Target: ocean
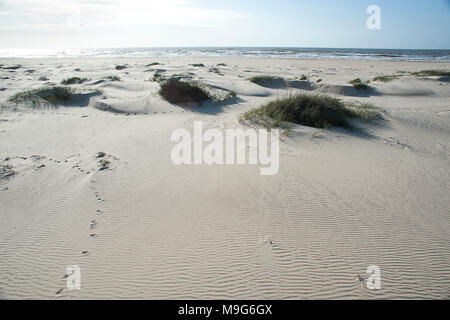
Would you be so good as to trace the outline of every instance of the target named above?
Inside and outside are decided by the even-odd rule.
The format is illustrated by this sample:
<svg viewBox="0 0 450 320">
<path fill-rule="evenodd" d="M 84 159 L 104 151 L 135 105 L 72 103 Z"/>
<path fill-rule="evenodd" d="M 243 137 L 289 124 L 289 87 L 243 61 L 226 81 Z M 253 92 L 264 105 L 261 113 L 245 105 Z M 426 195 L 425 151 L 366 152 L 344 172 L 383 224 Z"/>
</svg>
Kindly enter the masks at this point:
<svg viewBox="0 0 450 320">
<path fill-rule="evenodd" d="M 77 57 L 155 57 L 166 56 L 173 57 L 179 56 L 246 57 L 288 58 L 295 59 L 338 59 L 361 60 L 382 60 L 405 61 L 450 61 L 450 50 L 423 50 L 401 49 L 367 49 L 325 48 L 303 48 L 259 47 L 203 47 L 157 48 L 153 47 L 149 48 L 140 47 L 138 48 L 101 48 L 79 49 L 0 49 L 0 58 L 54 58 Z"/>
</svg>

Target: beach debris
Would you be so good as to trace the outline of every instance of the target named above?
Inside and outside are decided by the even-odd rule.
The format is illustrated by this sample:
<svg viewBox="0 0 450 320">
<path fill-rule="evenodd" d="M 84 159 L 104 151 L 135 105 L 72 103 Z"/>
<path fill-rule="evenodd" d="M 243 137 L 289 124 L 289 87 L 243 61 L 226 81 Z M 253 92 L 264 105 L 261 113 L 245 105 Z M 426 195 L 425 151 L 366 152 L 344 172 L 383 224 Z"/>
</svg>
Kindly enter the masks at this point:
<svg viewBox="0 0 450 320">
<path fill-rule="evenodd" d="M 56 293 L 56 295 L 59 295 L 63 292 L 63 288 L 59 289 Z"/>
<path fill-rule="evenodd" d="M 45 167 L 45 164 L 42 164 L 37 167 L 37 168 L 41 168 Z"/>
<path fill-rule="evenodd" d="M 88 254 L 90 252 L 87 250 L 83 250 L 82 253 L 84 255 Z"/>
</svg>

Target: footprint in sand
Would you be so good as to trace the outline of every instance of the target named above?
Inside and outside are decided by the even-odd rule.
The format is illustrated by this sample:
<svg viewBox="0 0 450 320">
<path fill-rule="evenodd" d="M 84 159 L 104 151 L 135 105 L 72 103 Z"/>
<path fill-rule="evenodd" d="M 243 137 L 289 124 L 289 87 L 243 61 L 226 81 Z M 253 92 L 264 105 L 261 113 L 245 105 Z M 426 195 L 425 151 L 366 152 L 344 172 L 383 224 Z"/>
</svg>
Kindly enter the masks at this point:
<svg viewBox="0 0 450 320">
<path fill-rule="evenodd" d="M 93 220 L 92 220 L 90 224 L 90 229 L 94 229 L 97 225 L 98 224 L 97 221 Z"/>
</svg>

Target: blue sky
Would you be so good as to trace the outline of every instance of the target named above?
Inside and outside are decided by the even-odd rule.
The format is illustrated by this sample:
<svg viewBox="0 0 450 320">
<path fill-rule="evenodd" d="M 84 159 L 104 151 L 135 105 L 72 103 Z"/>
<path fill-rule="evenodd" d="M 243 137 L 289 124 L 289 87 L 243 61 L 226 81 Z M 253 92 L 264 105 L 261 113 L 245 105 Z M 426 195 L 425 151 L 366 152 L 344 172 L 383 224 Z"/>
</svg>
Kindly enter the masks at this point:
<svg viewBox="0 0 450 320">
<path fill-rule="evenodd" d="M 369 0 L 323 0 L 319 1 L 283 0 L 126 0 L 0 0 L 0 48 L 62 48 L 172 46 L 258 46 L 387 48 L 450 49 L 450 0 Z M 381 10 L 381 30 L 369 30 L 365 24 L 369 15 L 365 12 L 369 5 L 378 5 Z"/>
</svg>

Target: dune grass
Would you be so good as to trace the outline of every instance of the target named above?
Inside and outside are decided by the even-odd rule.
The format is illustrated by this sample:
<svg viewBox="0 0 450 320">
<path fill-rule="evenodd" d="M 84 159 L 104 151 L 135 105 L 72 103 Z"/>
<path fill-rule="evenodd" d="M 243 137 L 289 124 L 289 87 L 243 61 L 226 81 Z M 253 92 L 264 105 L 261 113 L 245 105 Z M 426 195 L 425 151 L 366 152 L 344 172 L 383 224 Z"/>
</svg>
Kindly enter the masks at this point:
<svg viewBox="0 0 450 320">
<path fill-rule="evenodd" d="M 414 72 L 411 74 L 418 77 L 437 76 L 443 77 L 446 76 L 450 76 L 450 71 L 444 70 L 422 70 L 424 71 Z"/>
<path fill-rule="evenodd" d="M 279 77 L 273 76 L 263 75 L 261 76 L 255 76 L 248 79 L 251 82 L 259 85 L 262 84 L 269 82 L 273 80 L 280 79 Z"/>
<path fill-rule="evenodd" d="M 109 75 L 111 76 L 107 76 L 103 79 L 105 79 L 113 81 L 121 81 L 121 78 L 118 76 L 113 76 Z"/>
<path fill-rule="evenodd" d="M 303 73 L 300 79 L 301 80 L 305 81 L 306 80 L 309 78 L 305 75 Z"/>
<path fill-rule="evenodd" d="M 156 72 L 151 79 L 151 81 L 157 82 L 160 83 L 170 80 L 171 80 L 192 79 L 194 75 L 193 73 L 183 73 L 168 75 L 164 75 L 160 73 Z"/>
<path fill-rule="evenodd" d="M 202 63 L 198 63 L 194 64 L 190 64 L 194 67 L 204 67 L 206 66 Z"/>
<path fill-rule="evenodd" d="M 147 67 L 156 66 L 156 65 L 160 65 L 160 63 L 158 62 L 153 62 L 145 66 Z"/>
<path fill-rule="evenodd" d="M 89 80 L 86 78 L 74 77 L 70 77 L 72 78 L 68 78 L 61 81 L 61 84 L 64 85 L 81 84 Z"/>
<path fill-rule="evenodd" d="M 219 66 L 225 66 L 223 67 L 228 66 L 224 63 L 220 63 L 216 65 Z"/>
<path fill-rule="evenodd" d="M 213 98 L 206 89 L 197 84 L 193 83 L 186 82 L 175 79 L 170 79 L 161 83 L 160 82 L 160 87 L 159 94 L 167 101 L 174 104 L 199 103 L 209 100 Z"/>
<path fill-rule="evenodd" d="M 360 90 L 366 90 L 370 89 L 370 86 L 365 83 L 364 84 L 360 78 L 356 78 L 349 82 L 351 84 L 352 84 L 355 89 Z"/>
<path fill-rule="evenodd" d="M 127 68 L 127 66 L 125 65 L 118 65 L 114 68 L 117 70 L 122 70 Z"/>
<path fill-rule="evenodd" d="M 249 122 L 269 128 L 285 128 L 289 129 L 289 124 L 293 123 L 318 128 L 341 127 L 350 129 L 351 127 L 349 120 L 357 117 L 369 120 L 374 120 L 379 118 L 378 108 L 368 104 L 359 104 L 353 103 L 347 104 L 335 98 L 324 95 L 320 95 L 299 94 L 283 99 L 279 99 L 244 113 L 239 116 L 240 123 Z"/>
<path fill-rule="evenodd" d="M 262 124 L 267 127 L 279 127 L 286 123 L 292 123 L 319 128 L 326 128 L 334 126 L 349 128 L 348 119 L 358 116 L 355 112 L 347 108 L 340 100 L 324 95 L 317 95 L 299 94 L 283 99 L 279 99 L 257 108 L 255 108 L 241 115 L 239 119 L 241 122 L 246 121 L 250 121 Z"/>
<path fill-rule="evenodd" d="M 370 121 L 377 120 L 382 118 L 380 112 L 379 112 L 381 109 L 371 104 L 367 103 L 344 103 L 345 107 L 352 111 L 356 117 L 362 118 L 362 119 Z"/>
<path fill-rule="evenodd" d="M 397 75 L 388 75 L 386 76 L 378 76 L 372 79 L 372 81 L 384 82 L 386 83 L 399 78 L 399 76 Z"/>
<path fill-rule="evenodd" d="M 34 108 L 51 105 L 56 106 L 68 102 L 73 96 L 73 90 L 68 87 L 52 86 L 54 87 L 47 87 L 31 90 L 24 91 L 16 94 L 9 98 L 7 101 L 16 104 L 24 104 L 30 107 Z"/>
</svg>

